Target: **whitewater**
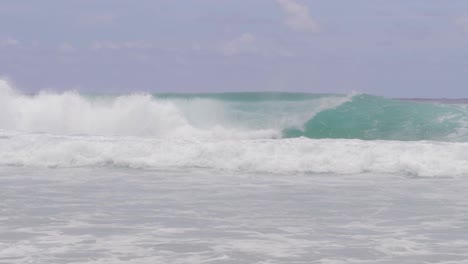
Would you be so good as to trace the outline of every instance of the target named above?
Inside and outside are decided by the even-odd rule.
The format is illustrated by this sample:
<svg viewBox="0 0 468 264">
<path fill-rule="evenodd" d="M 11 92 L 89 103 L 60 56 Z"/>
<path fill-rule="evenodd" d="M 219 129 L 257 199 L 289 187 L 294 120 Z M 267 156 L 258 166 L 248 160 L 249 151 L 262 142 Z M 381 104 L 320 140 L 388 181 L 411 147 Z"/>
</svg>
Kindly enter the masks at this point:
<svg viewBox="0 0 468 264">
<path fill-rule="evenodd" d="M 178 94 L 153 94 L 141 92 L 129 94 L 84 94 L 75 91 L 24 93 L 5 80 L 0 80 L 0 242 L 0 263 L 323 263 L 468 263 L 468 194 L 468 105 L 462 102 L 399 100 L 358 93 L 345 95 L 274 92 Z"/>
</svg>

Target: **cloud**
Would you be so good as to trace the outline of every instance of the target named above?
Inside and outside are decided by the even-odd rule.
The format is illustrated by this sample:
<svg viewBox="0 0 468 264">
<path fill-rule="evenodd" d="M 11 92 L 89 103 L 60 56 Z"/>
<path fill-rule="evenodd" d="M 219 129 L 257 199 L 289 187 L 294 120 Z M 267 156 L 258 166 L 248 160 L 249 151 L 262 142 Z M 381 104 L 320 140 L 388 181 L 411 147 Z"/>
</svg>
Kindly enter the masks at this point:
<svg viewBox="0 0 468 264">
<path fill-rule="evenodd" d="M 117 18 L 117 14 L 107 13 L 101 13 L 97 14 L 87 15 L 80 18 L 81 23 L 89 25 L 109 25 L 114 23 Z"/>
<path fill-rule="evenodd" d="M 243 33 L 242 35 L 226 42 L 221 46 L 221 53 L 226 56 L 243 55 L 258 55 L 266 57 L 272 57 L 279 56 L 288 57 L 293 55 L 292 53 L 279 47 L 274 45 L 272 42 L 265 39 L 260 38 L 250 33 Z"/>
<path fill-rule="evenodd" d="M 465 33 L 468 33 L 468 17 L 466 16 L 459 16 L 455 21 L 456 25 Z"/>
<path fill-rule="evenodd" d="M 298 31 L 319 32 L 320 28 L 319 24 L 310 16 L 309 10 L 307 6 L 299 4 L 293 0 L 277 0 L 286 15 L 285 24 L 293 30 Z"/>
<path fill-rule="evenodd" d="M 65 42 L 61 44 L 60 44 L 58 48 L 59 50 L 59 52 L 64 53 L 72 53 L 76 51 L 76 48 L 72 45 L 69 43 Z"/>
<path fill-rule="evenodd" d="M 229 41 L 223 45 L 222 50 L 223 54 L 229 56 L 248 53 L 254 53 L 258 52 L 258 49 L 256 45 L 256 38 L 253 34 L 249 33 L 244 33 L 239 37 Z"/>
<path fill-rule="evenodd" d="M 9 37 L 5 38 L 0 38 L 0 47 L 6 47 L 17 46 L 21 43 L 19 41 L 13 38 Z"/>
<path fill-rule="evenodd" d="M 148 42 L 139 40 L 139 41 L 114 42 L 110 41 L 97 41 L 92 44 L 91 49 L 96 51 L 103 50 L 112 50 L 133 49 L 149 49 L 153 47 L 153 44 Z"/>
</svg>

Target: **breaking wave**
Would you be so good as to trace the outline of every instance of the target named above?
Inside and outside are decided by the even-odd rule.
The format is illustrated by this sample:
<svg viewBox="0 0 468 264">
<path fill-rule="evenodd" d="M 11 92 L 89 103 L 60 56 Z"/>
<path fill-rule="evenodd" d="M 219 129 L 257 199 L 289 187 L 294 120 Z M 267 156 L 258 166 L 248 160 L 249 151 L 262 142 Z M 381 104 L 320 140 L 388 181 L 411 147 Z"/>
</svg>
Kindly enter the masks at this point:
<svg viewBox="0 0 468 264">
<path fill-rule="evenodd" d="M 166 94 L 152 95 L 144 93 L 118 96 L 94 95 L 82 95 L 76 92 L 53 93 L 41 92 L 35 95 L 26 95 L 15 91 L 4 81 L 0 81 L 0 103 L 2 107 L 0 114 L 0 129 L 26 132 L 77 135 L 139 136 L 157 138 L 200 139 L 255 139 L 304 137 L 313 138 L 334 138 L 376 140 L 410 140 L 467 141 L 468 105 L 454 105 L 393 100 L 364 94 L 352 95 L 323 95 L 292 93 L 235 93 L 213 94 Z"/>
<path fill-rule="evenodd" d="M 258 138 L 278 138 L 282 136 L 282 130 L 289 127 L 301 127 L 310 117 L 325 109 L 335 107 L 350 98 L 346 96 L 333 96 L 265 93 L 186 95 L 164 95 L 136 94 L 116 96 L 82 95 L 76 92 L 53 93 L 41 92 L 36 95 L 26 95 L 16 92 L 4 81 L 0 81 L 0 104 L 4 110 L 0 112 L 0 129 L 16 131 L 74 135 L 78 134 L 122 136 L 139 136 L 157 138 L 209 139 Z"/>
<path fill-rule="evenodd" d="M 285 130 L 285 136 L 290 137 L 304 136 L 311 138 L 339 138 L 371 140 L 402 140 L 409 141 L 426 140 L 449 141 L 467 141 L 468 105 L 458 105 L 435 103 L 424 103 L 389 99 L 368 95 L 357 95 L 351 100 L 335 108 L 327 109 L 318 113 L 306 122 L 301 129 L 293 128 Z"/>
<path fill-rule="evenodd" d="M 350 95 L 321 95 L 294 93 L 237 93 L 215 94 L 137 94 L 113 96 L 107 95 L 85 95 L 74 92 L 53 93 L 44 91 L 34 95 L 27 95 L 14 90 L 6 81 L 0 81 L 0 166 L 41 166 L 54 167 L 109 166 L 137 168 L 205 168 L 209 169 L 277 173 L 323 173 L 346 174 L 369 172 L 437 176 L 468 175 L 467 106 L 462 104 L 422 103 L 388 99 L 364 94 Z"/>
</svg>

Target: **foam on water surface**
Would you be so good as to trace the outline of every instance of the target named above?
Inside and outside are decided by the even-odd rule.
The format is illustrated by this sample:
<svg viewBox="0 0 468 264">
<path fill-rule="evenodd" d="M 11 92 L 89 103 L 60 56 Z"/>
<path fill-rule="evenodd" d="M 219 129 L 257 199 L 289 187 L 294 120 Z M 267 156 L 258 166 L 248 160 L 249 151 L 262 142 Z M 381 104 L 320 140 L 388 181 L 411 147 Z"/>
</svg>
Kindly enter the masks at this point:
<svg viewBox="0 0 468 264">
<path fill-rule="evenodd" d="M 57 169 L 0 167 L 0 183 L 2 187 L 0 210 L 0 263 L 94 263 L 280 263 L 466 263 L 468 239 L 466 216 L 468 212 L 467 182 L 465 178 L 417 178 L 393 175 L 363 174 L 348 176 L 315 174 L 311 175 L 296 175 L 212 173 L 205 171 L 151 171 L 109 168 L 89 168 Z"/>
<path fill-rule="evenodd" d="M 89 166 L 122 167 L 146 169 L 171 168 L 200 168 L 229 171 L 280 173 L 317 173 L 348 174 L 368 172 L 402 174 L 420 176 L 468 176 L 468 143 L 428 142 L 373 141 L 324 139 L 320 140 L 304 138 L 291 139 L 231 140 L 200 141 L 196 140 L 176 140 L 126 137 L 82 136 L 58 136 L 46 134 L 28 134 L 0 132 L 0 165 L 13 166 L 56 167 L 84 167 Z"/>
</svg>

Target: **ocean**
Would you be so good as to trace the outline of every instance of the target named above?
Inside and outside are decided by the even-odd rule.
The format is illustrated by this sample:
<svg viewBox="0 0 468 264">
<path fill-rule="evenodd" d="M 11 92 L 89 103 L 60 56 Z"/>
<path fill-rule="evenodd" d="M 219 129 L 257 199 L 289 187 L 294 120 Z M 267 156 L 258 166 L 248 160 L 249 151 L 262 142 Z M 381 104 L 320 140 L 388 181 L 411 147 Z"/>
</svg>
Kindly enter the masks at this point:
<svg viewBox="0 0 468 264">
<path fill-rule="evenodd" d="M 0 263 L 260 263 L 264 264 L 283 263 L 468 263 L 468 110 L 466 100 L 402 100 L 357 93 L 347 95 L 267 92 L 207 94 L 159 94 L 137 93 L 121 95 L 42 92 L 32 95 L 22 93 L 0 80 Z"/>
</svg>

